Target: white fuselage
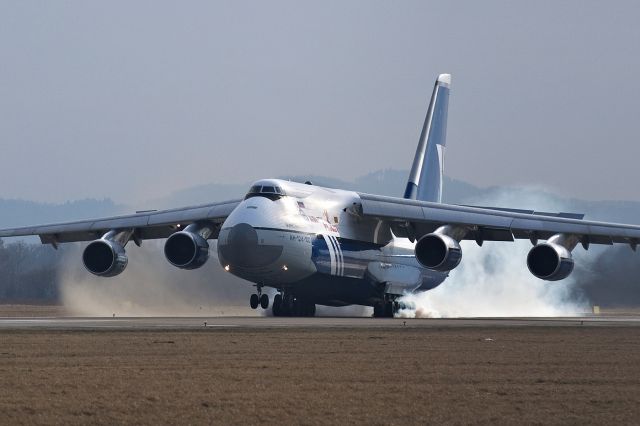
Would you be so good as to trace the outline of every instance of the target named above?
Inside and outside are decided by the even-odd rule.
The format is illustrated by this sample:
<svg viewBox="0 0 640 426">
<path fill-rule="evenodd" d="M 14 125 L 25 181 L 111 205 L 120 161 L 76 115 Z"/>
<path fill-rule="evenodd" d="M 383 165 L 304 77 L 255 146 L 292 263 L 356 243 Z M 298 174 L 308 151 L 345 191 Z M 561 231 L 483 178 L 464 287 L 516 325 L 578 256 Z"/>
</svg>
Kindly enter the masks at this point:
<svg viewBox="0 0 640 426">
<path fill-rule="evenodd" d="M 360 202 L 358 193 L 274 179 L 257 181 L 247 196 L 228 217 L 222 226 L 218 240 L 218 257 L 223 267 L 233 274 L 257 284 L 295 292 L 299 291 L 320 304 L 371 304 L 379 295 L 408 293 L 419 288 L 433 288 L 447 276 L 424 268 L 414 258 L 414 244 L 407 239 L 395 238 L 382 221 L 362 218 L 353 210 Z"/>
</svg>

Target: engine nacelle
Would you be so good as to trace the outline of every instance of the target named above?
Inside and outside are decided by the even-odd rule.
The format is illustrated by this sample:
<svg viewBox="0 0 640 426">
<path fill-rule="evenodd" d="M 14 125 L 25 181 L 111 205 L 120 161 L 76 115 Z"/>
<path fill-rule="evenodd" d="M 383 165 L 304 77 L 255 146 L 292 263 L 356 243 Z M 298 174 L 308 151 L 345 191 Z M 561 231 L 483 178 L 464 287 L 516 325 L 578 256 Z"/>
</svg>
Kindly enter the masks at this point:
<svg viewBox="0 0 640 426">
<path fill-rule="evenodd" d="M 128 263 L 128 259 L 124 247 L 118 242 L 102 238 L 92 242 L 84 249 L 82 258 L 85 268 L 94 275 L 106 277 L 112 277 L 121 273 L 126 267 Z"/>
<path fill-rule="evenodd" d="M 548 242 L 544 242 L 537 245 L 530 250 L 527 259 L 527 265 L 530 272 L 538 278 L 549 281 L 555 281 L 564 279 L 570 275 L 574 267 L 574 262 L 570 251 L 561 245 Z"/>
<path fill-rule="evenodd" d="M 432 233 L 424 236 L 417 241 L 415 248 L 415 254 L 416 258 L 421 265 L 432 270 L 444 272 L 449 271 L 458 266 L 462 258 L 462 253 L 461 248 L 457 240 L 445 234 L 437 233 Z"/>
<path fill-rule="evenodd" d="M 187 269 L 195 269 L 204 265 L 209 257 L 209 245 L 205 238 L 198 233 L 190 232 L 189 228 L 182 231 L 172 234 L 167 240 L 164 247 L 165 256 L 170 263 L 178 268 Z"/>
</svg>

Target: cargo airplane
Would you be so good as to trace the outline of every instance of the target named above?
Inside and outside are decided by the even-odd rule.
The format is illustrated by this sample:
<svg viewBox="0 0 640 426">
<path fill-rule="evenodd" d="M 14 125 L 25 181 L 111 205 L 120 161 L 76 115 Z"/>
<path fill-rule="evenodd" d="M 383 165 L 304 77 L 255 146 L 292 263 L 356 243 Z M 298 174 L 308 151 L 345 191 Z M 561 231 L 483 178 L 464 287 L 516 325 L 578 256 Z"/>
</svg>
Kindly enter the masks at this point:
<svg viewBox="0 0 640 426">
<path fill-rule="evenodd" d="M 473 240 L 480 246 L 486 241 L 510 241 L 527 238 L 533 244 L 526 259 L 529 271 L 539 279 L 552 281 L 565 279 L 573 270 L 572 252 L 579 243 L 586 250 L 592 244 L 626 243 L 635 251 L 640 239 L 640 226 L 588 221 L 575 214 L 445 204 L 441 202 L 448 107 L 451 77 L 442 73 L 436 80 L 403 198 L 380 196 L 276 179 L 265 179 L 254 182 L 242 199 L 167 210 L 142 212 L 130 215 L 2 230 L 0 237 L 38 235 L 43 243 L 57 248 L 59 243 L 88 241 L 81 259 L 89 273 L 110 278 L 123 272 L 128 262 L 125 248 L 130 241 L 139 246 L 147 239 L 165 239 L 164 253 L 169 263 L 178 268 L 189 270 L 202 267 L 210 256 L 210 241 L 217 239 L 217 257 L 224 270 L 253 283 L 256 289 L 250 296 L 250 307 L 271 308 L 274 316 L 314 316 L 316 305 L 343 306 L 354 304 L 374 307 L 374 317 L 391 317 L 401 307 L 399 300 L 402 295 L 429 290 L 441 284 L 462 259 L 461 240 Z M 277 293 L 271 301 L 264 287 L 276 288 Z"/>
</svg>

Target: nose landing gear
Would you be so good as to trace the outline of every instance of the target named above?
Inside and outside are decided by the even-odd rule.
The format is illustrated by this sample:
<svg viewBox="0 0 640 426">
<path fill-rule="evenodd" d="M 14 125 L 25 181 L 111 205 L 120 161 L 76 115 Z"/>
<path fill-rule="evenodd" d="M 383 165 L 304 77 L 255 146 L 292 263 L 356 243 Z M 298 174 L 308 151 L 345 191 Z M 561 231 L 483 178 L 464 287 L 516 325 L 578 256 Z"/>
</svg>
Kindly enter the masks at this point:
<svg viewBox="0 0 640 426">
<path fill-rule="evenodd" d="M 257 286 L 257 294 L 252 294 L 250 297 L 250 305 L 251 309 L 257 309 L 258 305 L 263 309 L 268 309 L 269 305 L 269 298 L 267 294 L 263 294 L 261 290 L 262 288 L 261 286 Z"/>
</svg>

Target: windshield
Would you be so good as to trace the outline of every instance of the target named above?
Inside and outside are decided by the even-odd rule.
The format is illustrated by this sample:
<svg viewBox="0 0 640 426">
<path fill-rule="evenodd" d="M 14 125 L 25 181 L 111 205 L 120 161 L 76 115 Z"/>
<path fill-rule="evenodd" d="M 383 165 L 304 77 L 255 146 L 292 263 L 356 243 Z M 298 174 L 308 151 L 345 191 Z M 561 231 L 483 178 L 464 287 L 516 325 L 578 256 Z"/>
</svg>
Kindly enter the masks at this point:
<svg viewBox="0 0 640 426">
<path fill-rule="evenodd" d="M 265 197 L 275 201 L 285 195 L 285 194 L 281 187 L 272 185 L 253 185 L 249 190 L 245 198 L 246 199 L 257 196 Z"/>
</svg>

